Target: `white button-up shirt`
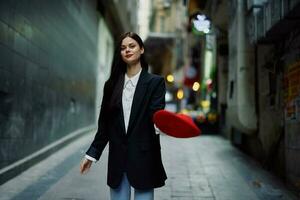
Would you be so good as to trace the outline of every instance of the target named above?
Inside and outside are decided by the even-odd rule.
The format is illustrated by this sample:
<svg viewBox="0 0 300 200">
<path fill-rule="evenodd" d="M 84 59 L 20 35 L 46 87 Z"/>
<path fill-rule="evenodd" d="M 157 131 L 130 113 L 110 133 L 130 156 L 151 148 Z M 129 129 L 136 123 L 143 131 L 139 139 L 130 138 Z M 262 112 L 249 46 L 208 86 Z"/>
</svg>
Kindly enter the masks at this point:
<svg viewBox="0 0 300 200">
<path fill-rule="evenodd" d="M 122 101 L 124 120 L 125 128 L 126 132 L 127 132 L 129 121 L 131 110 L 133 99 L 136 87 L 138 81 L 142 70 L 140 70 L 137 74 L 130 78 L 128 77 L 126 73 L 125 74 L 123 91 L 122 96 Z"/>
</svg>

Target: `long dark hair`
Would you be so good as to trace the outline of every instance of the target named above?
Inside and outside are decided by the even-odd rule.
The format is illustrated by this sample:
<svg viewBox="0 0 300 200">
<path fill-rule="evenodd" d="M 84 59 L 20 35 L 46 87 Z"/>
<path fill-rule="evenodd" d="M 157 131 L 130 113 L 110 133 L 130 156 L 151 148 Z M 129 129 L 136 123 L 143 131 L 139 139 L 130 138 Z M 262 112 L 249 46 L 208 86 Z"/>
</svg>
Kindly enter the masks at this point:
<svg viewBox="0 0 300 200">
<path fill-rule="evenodd" d="M 124 75 L 126 72 L 127 65 L 123 60 L 121 56 L 121 45 L 123 40 L 127 37 L 129 37 L 133 39 L 139 44 L 140 48 L 144 48 L 144 53 L 140 55 L 140 60 L 141 66 L 144 70 L 148 71 L 148 64 L 145 59 L 145 47 L 141 38 L 136 33 L 132 32 L 127 32 L 123 34 L 122 34 L 119 39 L 115 47 L 115 49 L 112 63 L 111 68 L 110 76 L 106 82 L 107 86 L 104 91 L 105 98 L 107 102 L 106 107 L 106 109 L 112 111 L 117 104 L 120 103 L 124 80 Z"/>
</svg>

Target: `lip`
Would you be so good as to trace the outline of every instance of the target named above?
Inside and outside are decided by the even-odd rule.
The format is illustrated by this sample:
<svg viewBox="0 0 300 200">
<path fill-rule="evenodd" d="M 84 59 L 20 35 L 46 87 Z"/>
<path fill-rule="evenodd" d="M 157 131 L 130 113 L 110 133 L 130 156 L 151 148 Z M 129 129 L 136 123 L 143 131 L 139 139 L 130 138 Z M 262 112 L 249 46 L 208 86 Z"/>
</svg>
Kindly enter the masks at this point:
<svg viewBox="0 0 300 200">
<path fill-rule="evenodd" d="M 129 58 L 133 55 L 133 54 L 129 54 L 124 57 Z"/>
</svg>

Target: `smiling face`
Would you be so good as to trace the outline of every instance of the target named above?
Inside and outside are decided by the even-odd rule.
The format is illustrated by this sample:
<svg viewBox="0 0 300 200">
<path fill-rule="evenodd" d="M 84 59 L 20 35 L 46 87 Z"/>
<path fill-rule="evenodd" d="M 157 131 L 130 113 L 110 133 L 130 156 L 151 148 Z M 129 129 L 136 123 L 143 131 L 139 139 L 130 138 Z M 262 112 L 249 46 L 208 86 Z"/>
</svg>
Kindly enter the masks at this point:
<svg viewBox="0 0 300 200">
<path fill-rule="evenodd" d="M 140 55 L 144 53 L 144 49 L 140 47 L 136 40 L 135 40 L 130 37 L 127 37 L 123 39 L 121 45 L 121 56 L 124 62 L 129 65 L 135 64 L 140 61 Z"/>
</svg>

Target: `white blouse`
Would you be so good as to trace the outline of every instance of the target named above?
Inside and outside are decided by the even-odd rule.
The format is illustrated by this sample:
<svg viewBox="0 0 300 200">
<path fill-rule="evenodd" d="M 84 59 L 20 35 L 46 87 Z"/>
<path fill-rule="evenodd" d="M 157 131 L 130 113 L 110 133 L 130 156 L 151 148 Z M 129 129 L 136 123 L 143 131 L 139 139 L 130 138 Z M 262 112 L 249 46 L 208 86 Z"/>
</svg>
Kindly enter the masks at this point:
<svg viewBox="0 0 300 200">
<path fill-rule="evenodd" d="M 126 73 L 125 72 L 124 85 L 122 95 L 122 102 L 124 119 L 125 127 L 126 132 L 127 132 L 129 121 L 131 110 L 133 99 L 137 83 L 139 79 L 141 73 L 141 69 L 137 74 L 130 78 L 128 77 Z"/>
</svg>

